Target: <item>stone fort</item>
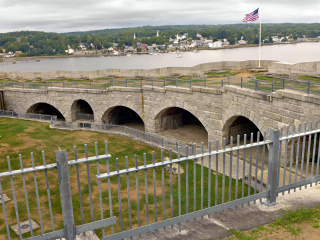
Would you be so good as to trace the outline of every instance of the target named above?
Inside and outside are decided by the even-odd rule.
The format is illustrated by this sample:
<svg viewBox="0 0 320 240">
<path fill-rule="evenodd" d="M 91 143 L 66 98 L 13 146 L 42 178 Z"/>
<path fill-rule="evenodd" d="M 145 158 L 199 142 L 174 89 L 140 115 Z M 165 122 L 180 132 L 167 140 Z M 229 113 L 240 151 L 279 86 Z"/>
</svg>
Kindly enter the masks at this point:
<svg viewBox="0 0 320 240">
<path fill-rule="evenodd" d="M 106 89 L 85 89 L 63 88 L 32 89 L 10 88 L 4 88 L 2 93 L 8 110 L 19 112 L 41 113 L 58 115 L 59 118 L 69 122 L 76 121 L 76 113 L 91 114 L 95 123 L 122 124 L 129 122 L 138 122 L 143 124 L 145 132 L 158 133 L 173 128 L 177 128 L 186 124 L 198 124 L 205 129 L 208 140 L 212 140 L 233 137 L 247 133 L 259 131 L 263 133 L 271 128 L 278 129 L 284 126 L 319 120 L 320 113 L 320 96 L 284 89 L 270 93 L 243 88 L 232 85 L 226 85 L 221 88 L 213 88 L 194 86 L 188 88 L 171 86 L 161 87 L 144 86 L 140 87 L 110 87 Z M 294 66 L 283 64 L 278 65 L 274 62 L 264 61 L 263 63 L 271 72 L 288 71 L 294 72 L 319 71 L 318 64 L 312 63 L 305 65 Z M 218 68 L 223 69 L 239 69 L 256 65 L 256 61 L 247 61 L 240 64 L 212 63 L 210 69 L 208 64 L 202 65 L 205 70 Z"/>
</svg>

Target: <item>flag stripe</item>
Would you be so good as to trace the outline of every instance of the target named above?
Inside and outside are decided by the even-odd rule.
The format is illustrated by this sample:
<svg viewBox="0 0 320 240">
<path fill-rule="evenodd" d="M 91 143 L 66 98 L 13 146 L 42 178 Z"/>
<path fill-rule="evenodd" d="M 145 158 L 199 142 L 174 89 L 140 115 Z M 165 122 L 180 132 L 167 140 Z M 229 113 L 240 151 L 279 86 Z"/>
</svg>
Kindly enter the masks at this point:
<svg viewBox="0 0 320 240">
<path fill-rule="evenodd" d="M 258 14 L 259 9 L 259 8 L 254 11 L 246 15 L 246 17 L 241 21 L 246 22 L 252 21 L 250 22 L 252 22 L 258 19 L 259 17 L 259 12 Z"/>
</svg>

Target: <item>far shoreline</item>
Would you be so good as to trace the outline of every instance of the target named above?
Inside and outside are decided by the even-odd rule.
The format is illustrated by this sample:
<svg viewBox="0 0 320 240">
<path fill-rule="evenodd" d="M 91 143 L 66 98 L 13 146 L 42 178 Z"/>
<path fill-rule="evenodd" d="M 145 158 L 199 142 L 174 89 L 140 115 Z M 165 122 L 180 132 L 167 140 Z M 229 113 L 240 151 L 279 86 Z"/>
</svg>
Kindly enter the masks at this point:
<svg viewBox="0 0 320 240">
<path fill-rule="evenodd" d="M 98 53 L 96 54 L 81 54 L 63 55 L 59 55 L 39 56 L 25 57 L 21 57 L 3 58 L 1 62 L 9 62 L 24 61 L 28 61 L 35 60 L 35 61 L 43 59 L 47 59 L 66 58 L 81 58 L 86 57 L 84 58 L 101 57 L 111 57 L 126 56 L 126 54 L 117 55 Z M 201 51 L 206 50 L 212 51 L 229 49 L 246 48 L 258 47 L 260 45 L 256 44 L 252 44 L 248 45 L 233 45 L 225 47 L 217 48 L 200 48 L 197 50 Z M 261 46 L 269 46 L 287 44 L 289 43 L 281 42 L 279 43 L 266 43 Z M 291 41 L 290 44 L 317 42 L 319 41 L 313 41 L 307 40 L 309 41 Z M 134 55 L 145 55 L 150 54 L 147 52 L 143 52 L 145 53 L 131 53 Z M 185 52 L 191 52 L 197 49 L 191 49 L 189 50 L 180 50 L 178 51 Z M 159 53 L 165 54 L 173 51 L 159 51 Z M 94 52 L 95 50 L 91 51 Z"/>
</svg>

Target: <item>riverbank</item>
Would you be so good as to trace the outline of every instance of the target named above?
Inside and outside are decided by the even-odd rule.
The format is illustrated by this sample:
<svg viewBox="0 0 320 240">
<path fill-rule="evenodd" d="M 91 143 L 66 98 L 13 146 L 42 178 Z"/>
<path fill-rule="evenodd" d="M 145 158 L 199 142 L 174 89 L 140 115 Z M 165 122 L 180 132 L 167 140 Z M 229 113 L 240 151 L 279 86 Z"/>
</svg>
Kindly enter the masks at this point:
<svg viewBox="0 0 320 240">
<path fill-rule="evenodd" d="M 38 56 L 26 57 L 19 57 L 5 58 L 1 59 L 1 62 L 7 62 L 28 61 L 38 61 L 42 59 L 57 59 L 62 58 L 60 59 L 69 58 L 88 58 L 107 57 L 111 57 L 126 56 L 126 54 L 115 55 L 111 53 L 103 53 L 99 50 L 100 51 L 93 50 L 95 51 L 89 51 L 83 52 L 79 51 L 73 54 L 67 55 L 63 54 L 63 55 Z M 198 48 L 199 51 L 210 50 L 208 51 L 226 50 L 244 48 L 252 48 L 260 46 L 257 44 L 251 44 L 249 45 L 232 45 L 224 47 L 218 48 Z M 284 45 L 289 43 L 282 42 L 278 42 L 280 43 L 265 43 L 261 46 L 265 46 Z M 315 40 L 305 41 L 304 42 L 298 41 L 290 41 L 290 44 L 304 43 L 315 42 Z M 134 55 L 147 55 L 150 53 L 146 52 L 137 52 L 133 53 L 130 54 Z M 185 50 L 180 50 L 178 51 L 185 52 L 192 52 L 196 49 L 189 49 Z M 157 53 L 163 54 L 170 53 L 170 51 L 160 51 Z"/>
</svg>

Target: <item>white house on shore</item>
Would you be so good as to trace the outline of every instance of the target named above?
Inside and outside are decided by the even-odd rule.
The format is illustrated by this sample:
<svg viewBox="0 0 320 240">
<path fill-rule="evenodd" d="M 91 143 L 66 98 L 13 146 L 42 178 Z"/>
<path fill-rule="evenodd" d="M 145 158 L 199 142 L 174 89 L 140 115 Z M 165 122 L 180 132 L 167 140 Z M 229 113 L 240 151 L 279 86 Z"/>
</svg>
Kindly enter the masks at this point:
<svg viewBox="0 0 320 240">
<path fill-rule="evenodd" d="M 243 40 L 239 40 L 238 43 L 240 45 L 246 45 L 247 43 L 247 41 Z"/>
<path fill-rule="evenodd" d="M 68 45 L 68 50 L 65 50 L 66 53 L 73 54 L 74 53 L 74 49 L 72 48 Z"/>
</svg>

